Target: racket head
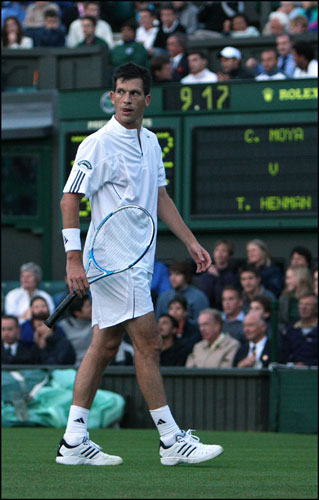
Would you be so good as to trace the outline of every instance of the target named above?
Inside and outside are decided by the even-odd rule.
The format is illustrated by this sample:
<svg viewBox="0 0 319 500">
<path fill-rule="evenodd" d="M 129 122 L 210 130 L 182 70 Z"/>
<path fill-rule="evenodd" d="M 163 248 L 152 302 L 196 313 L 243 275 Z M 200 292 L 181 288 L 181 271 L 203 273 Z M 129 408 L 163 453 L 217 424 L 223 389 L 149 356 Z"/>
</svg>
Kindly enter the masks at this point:
<svg viewBox="0 0 319 500">
<path fill-rule="evenodd" d="M 120 207 L 109 214 L 102 220 L 97 229 L 93 239 L 86 272 L 89 282 L 92 283 L 98 279 L 107 275 L 115 274 L 126 270 L 132 267 L 143 258 L 153 243 L 155 235 L 155 225 L 152 217 L 146 209 L 134 204 Z"/>
</svg>

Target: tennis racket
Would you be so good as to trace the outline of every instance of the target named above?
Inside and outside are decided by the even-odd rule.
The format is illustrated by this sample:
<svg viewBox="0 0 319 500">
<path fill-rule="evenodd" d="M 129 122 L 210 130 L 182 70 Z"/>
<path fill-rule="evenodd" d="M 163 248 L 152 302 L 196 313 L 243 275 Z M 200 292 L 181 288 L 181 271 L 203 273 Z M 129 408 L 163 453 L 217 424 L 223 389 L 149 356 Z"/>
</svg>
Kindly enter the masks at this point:
<svg viewBox="0 0 319 500">
<path fill-rule="evenodd" d="M 92 245 L 89 254 L 87 265 L 85 270 L 89 284 L 91 284 L 103 278 L 120 273 L 132 267 L 140 261 L 145 255 L 151 246 L 153 242 L 155 234 L 155 225 L 151 216 L 147 210 L 137 205 L 126 205 L 115 210 L 105 217 L 98 226 L 94 235 Z M 50 316 L 44 323 L 50 328 L 52 327 L 77 296 L 69 293 L 61 302 Z"/>
</svg>

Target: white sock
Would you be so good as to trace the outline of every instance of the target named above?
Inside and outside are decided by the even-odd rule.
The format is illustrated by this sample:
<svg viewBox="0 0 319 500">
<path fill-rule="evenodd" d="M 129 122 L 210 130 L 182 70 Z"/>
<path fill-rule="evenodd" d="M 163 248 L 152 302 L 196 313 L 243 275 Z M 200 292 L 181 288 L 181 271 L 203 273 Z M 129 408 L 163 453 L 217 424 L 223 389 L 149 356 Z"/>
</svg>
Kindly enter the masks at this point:
<svg viewBox="0 0 319 500">
<path fill-rule="evenodd" d="M 69 445 L 74 446 L 78 445 L 82 442 L 83 438 L 87 436 L 87 429 L 89 413 L 89 410 L 75 405 L 71 405 L 66 430 L 64 435 L 64 439 Z"/>
<path fill-rule="evenodd" d="M 160 434 L 161 441 L 163 442 L 165 446 L 169 446 L 174 444 L 176 435 L 181 432 L 180 428 L 177 425 L 171 413 L 170 409 L 168 405 L 159 408 L 154 410 L 150 410 L 150 413 L 157 428 Z"/>
</svg>

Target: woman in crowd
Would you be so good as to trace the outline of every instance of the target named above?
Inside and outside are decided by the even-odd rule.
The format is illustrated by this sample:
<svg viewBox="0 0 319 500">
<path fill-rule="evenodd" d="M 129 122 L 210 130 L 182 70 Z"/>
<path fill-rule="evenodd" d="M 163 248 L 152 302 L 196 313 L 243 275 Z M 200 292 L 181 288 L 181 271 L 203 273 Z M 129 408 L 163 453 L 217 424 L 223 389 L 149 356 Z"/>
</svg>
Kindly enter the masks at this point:
<svg viewBox="0 0 319 500">
<path fill-rule="evenodd" d="M 253 264 L 258 268 L 261 273 L 261 284 L 268 290 L 274 293 L 276 297 L 278 297 L 283 288 L 283 277 L 280 268 L 272 262 L 269 250 L 265 242 L 259 239 L 253 239 L 248 242 L 246 246 L 247 261 L 249 264 Z"/>
<path fill-rule="evenodd" d="M 29 49 L 33 47 L 33 42 L 32 38 L 24 36 L 22 27 L 20 23 L 17 18 L 13 16 L 8 16 L 4 22 L 2 30 L 2 48 L 25 49 Z"/>
</svg>

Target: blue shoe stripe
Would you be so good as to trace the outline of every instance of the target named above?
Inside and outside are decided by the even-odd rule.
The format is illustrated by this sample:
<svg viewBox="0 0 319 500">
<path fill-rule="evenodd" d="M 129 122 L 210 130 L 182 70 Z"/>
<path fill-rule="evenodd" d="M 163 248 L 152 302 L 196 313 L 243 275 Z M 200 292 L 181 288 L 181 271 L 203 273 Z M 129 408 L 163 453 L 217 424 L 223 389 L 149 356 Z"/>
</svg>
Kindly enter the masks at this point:
<svg viewBox="0 0 319 500">
<path fill-rule="evenodd" d="M 183 456 L 192 446 L 193 445 L 189 445 L 184 451 L 182 454 Z"/>
</svg>

